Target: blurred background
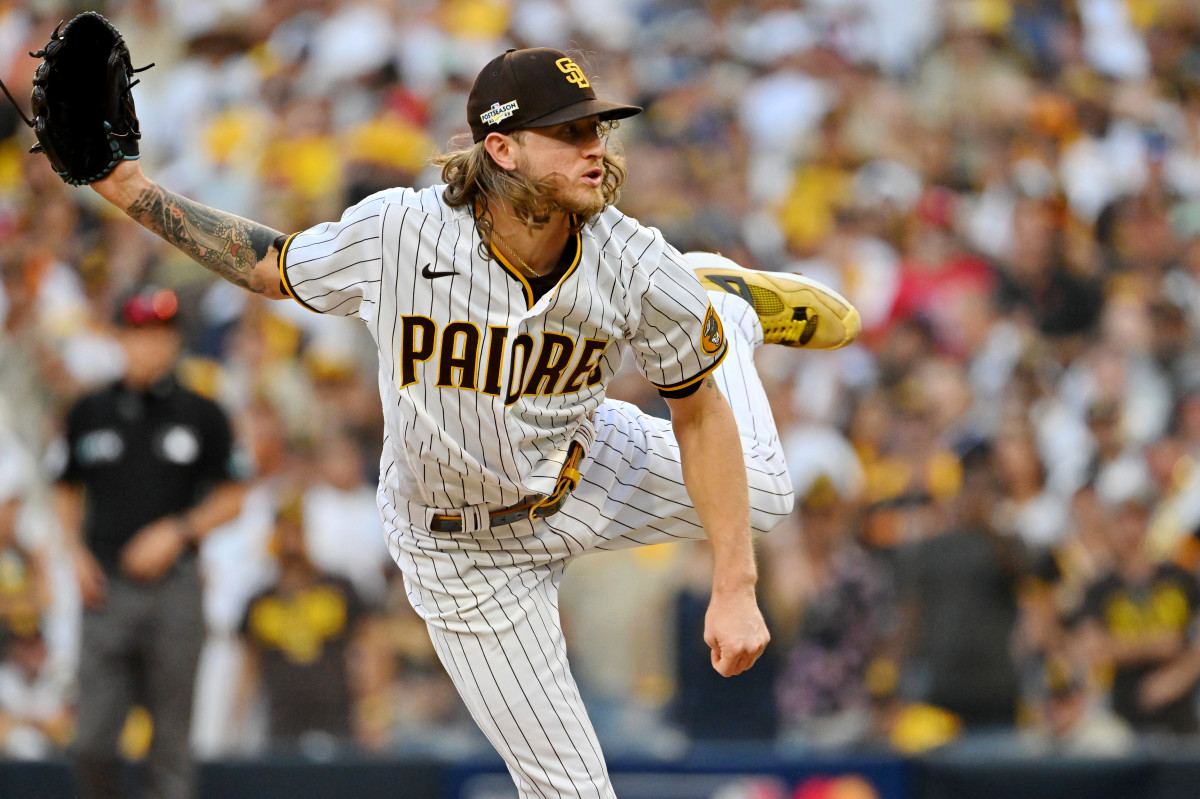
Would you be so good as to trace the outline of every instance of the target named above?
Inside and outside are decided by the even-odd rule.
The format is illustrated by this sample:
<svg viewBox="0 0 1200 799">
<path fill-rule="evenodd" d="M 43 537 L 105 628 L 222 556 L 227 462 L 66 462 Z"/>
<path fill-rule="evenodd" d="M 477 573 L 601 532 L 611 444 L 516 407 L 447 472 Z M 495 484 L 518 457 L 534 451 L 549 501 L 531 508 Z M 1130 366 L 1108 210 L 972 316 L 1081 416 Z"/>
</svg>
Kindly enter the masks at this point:
<svg viewBox="0 0 1200 799">
<path fill-rule="evenodd" d="M 382 187 L 438 183 L 428 156 L 465 128 L 465 95 L 479 67 L 509 46 L 553 46 L 572 52 L 603 97 L 646 107 L 617 131 L 631 169 L 621 206 L 683 250 L 719 251 L 749 267 L 803 272 L 835 286 L 862 311 L 860 343 L 835 353 L 759 353 L 799 498 L 793 516 L 760 542 L 761 602 L 774 638 L 761 664 L 735 680 L 716 676 L 701 638 L 708 577 L 701 543 L 584 557 L 570 567 L 560 603 L 574 668 L 624 796 L 796 799 L 995 795 L 977 786 L 1030 782 L 1011 795 L 1143 796 L 1194 795 L 1200 780 L 1196 685 L 1200 678 L 1200 49 L 1200 5 L 1186 0 L 214 0 L 81 2 L 0 2 L 0 76 L 26 108 L 36 51 L 59 21 L 85 9 L 100 10 L 125 34 L 136 67 L 155 62 L 135 91 L 145 172 L 173 191 L 289 232 L 307 228 Z M 115 298 L 145 279 L 173 287 L 182 299 L 186 352 L 180 376 L 228 410 L 255 475 L 242 516 L 203 542 L 208 638 L 199 676 L 193 744 L 206 763 L 205 796 L 275 762 L 277 787 L 317 764 L 360 763 L 358 791 L 378 775 L 383 796 L 515 796 L 442 671 L 387 554 L 373 500 L 382 429 L 372 344 L 361 325 L 255 297 L 217 280 L 24 152 L 35 140 L 7 104 L 0 106 L 0 620 L 0 787 L 55 779 L 71 740 L 80 599 L 48 496 L 64 411 L 77 396 L 117 378 L 124 365 L 110 325 Z M 285 634 L 252 622 L 251 607 L 292 556 L 349 585 L 343 624 L 297 613 Z M 655 391 L 628 369 L 610 393 L 665 415 Z M 153 725 L 135 710 L 123 741 L 132 762 L 143 754 Z M 1039 769 L 1071 759 L 1088 765 L 1067 784 Z M 336 682 L 342 707 L 313 700 Z M 413 766 L 401 791 L 387 767 Z"/>
</svg>

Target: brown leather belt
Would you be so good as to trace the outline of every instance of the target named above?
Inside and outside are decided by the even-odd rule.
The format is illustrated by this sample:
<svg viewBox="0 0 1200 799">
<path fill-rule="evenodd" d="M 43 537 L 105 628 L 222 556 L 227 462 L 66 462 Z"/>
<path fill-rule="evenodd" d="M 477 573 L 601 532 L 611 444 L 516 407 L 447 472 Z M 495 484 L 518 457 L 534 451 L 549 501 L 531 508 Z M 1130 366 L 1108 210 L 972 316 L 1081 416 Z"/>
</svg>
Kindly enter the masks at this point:
<svg viewBox="0 0 1200 799">
<path fill-rule="evenodd" d="M 576 487 L 580 478 L 578 466 L 583 454 L 583 445 L 572 441 L 567 459 L 558 477 L 553 493 L 533 498 L 526 498 L 519 503 L 488 512 L 489 527 L 506 525 L 527 519 L 534 520 L 552 515 L 559 511 L 569 495 Z M 457 533 L 463 530 L 462 515 L 433 514 L 429 523 L 430 531 L 440 533 Z"/>
</svg>

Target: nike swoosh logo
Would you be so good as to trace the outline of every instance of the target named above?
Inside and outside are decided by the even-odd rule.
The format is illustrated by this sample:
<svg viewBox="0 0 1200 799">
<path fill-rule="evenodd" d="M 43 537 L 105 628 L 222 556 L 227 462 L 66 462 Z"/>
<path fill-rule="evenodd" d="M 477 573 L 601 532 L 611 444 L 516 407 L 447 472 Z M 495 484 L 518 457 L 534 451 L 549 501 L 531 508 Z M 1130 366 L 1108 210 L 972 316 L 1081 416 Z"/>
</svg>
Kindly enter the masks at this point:
<svg viewBox="0 0 1200 799">
<path fill-rule="evenodd" d="M 425 264 L 421 271 L 421 274 L 424 278 L 432 280 L 432 279 L 455 275 L 458 273 L 454 270 L 442 271 L 432 271 L 430 268 L 431 264 Z"/>
</svg>

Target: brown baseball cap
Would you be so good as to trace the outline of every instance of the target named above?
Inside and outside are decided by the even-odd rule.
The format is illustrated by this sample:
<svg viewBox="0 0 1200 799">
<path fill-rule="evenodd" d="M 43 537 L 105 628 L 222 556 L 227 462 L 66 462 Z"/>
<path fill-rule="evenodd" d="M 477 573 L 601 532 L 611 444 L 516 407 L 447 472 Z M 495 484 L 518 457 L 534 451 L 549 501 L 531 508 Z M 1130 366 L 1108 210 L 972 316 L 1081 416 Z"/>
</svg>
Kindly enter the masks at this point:
<svg viewBox="0 0 1200 799">
<path fill-rule="evenodd" d="M 550 48 L 531 48 L 519 50 L 510 49 L 487 64 L 476 78 L 467 102 L 468 119 L 474 142 L 480 142 L 492 131 L 504 133 L 527 128 L 546 127 L 595 115 L 602 120 L 622 119 L 641 112 L 643 108 L 598 100 L 587 77 L 573 59 L 561 51 Z"/>
</svg>

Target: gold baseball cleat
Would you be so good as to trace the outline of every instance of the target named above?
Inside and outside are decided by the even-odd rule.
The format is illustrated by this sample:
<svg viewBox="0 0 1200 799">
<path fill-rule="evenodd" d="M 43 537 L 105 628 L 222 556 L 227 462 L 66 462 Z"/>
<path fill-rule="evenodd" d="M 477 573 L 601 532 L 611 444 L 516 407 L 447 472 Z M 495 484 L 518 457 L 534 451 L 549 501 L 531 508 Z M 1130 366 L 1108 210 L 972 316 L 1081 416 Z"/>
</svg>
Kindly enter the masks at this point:
<svg viewBox="0 0 1200 799">
<path fill-rule="evenodd" d="M 688 253 L 686 257 L 705 288 L 711 290 L 720 290 L 740 296 L 754 308 L 762 324 L 765 342 L 800 348 L 832 350 L 848 345 L 856 339 L 861 330 L 861 318 L 858 312 L 844 297 L 818 281 L 796 274 L 760 271 L 742 268 L 723 256 L 710 253 Z"/>
</svg>

